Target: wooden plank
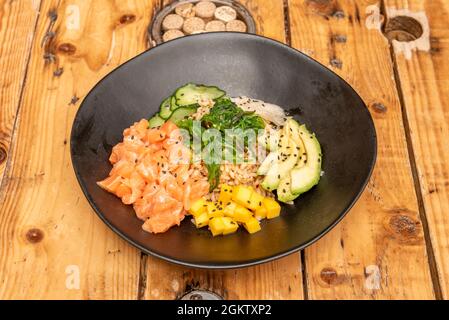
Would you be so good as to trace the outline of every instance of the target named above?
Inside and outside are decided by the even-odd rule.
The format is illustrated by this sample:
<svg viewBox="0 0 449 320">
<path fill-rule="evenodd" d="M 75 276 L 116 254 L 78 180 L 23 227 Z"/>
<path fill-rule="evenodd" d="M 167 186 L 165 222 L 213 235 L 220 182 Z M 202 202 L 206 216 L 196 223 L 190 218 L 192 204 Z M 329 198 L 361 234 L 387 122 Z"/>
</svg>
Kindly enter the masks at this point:
<svg viewBox="0 0 449 320">
<path fill-rule="evenodd" d="M 219 271 L 207 271 L 199 269 L 187 268 L 170 264 L 164 261 L 155 258 L 149 257 L 145 292 L 144 299 L 176 299 L 181 297 L 186 293 L 192 290 L 205 290 L 213 292 L 226 299 L 273 299 L 282 300 L 303 298 L 302 283 L 299 254 L 293 254 L 279 260 L 261 265 L 243 269 Z"/>
<path fill-rule="evenodd" d="M 328 66 L 348 81 L 359 93 L 367 104 L 374 119 L 378 137 L 378 155 L 376 167 L 372 178 L 362 197 L 344 220 L 324 238 L 306 250 L 305 255 L 309 299 L 425 299 L 434 298 L 434 294 L 423 232 L 407 149 L 400 103 L 394 80 L 393 66 L 387 41 L 376 27 L 378 20 L 372 14 L 379 11 L 379 1 L 289 0 L 292 45 Z"/>
<path fill-rule="evenodd" d="M 193 289 L 201 289 L 213 291 L 226 299 L 303 299 L 303 293 L 300 258 L 299 254 L 293 254 L 277 261 L 250 268 L 222 271 L 214 271 L 196 270 L 177 266 L 164 262 L 152 257 L 148 257 L 147 269 L 144 273 L 146 277 L 146 284 L 143 295 L 144 299 L 174 299 Z M 283 5 L 282 1 L 244 0 L 243 3 L 250 9 L 257 23 L 259 32 L 281 41 L 285 41 Z"/>
<path fill-rule="evenodd" d="M 84 0 L 43 1 L 37 28 L 37 40 L 34 44 L 19 119 L 17 138 L 14 145 L 11 163 L 11 169 L 5 177 L 5 200 L 0 207 L 0 298 L 67 299 L 133 299 L 137 298 L 140 261 L 140 252 L 121 240 L 96 217 L 80 190 L 71 166 L 68 140 L 73 119 L 80 101 L 100 78 L 120 64 L 144 50 L 146 46 L 146 30 L 152 14 L 154 1 L 122 0 L 111 1 L 105 0 L 88 1 Z M 57 33 L 41 48 L 41 40 L 48 31 Z"/>
<path fill-rule="evenodd" d="M 436 268 L 441 290 L 442 298 L 449 299 L 449 293 L 449 218 L 447 214 L 449 208 L 449 146 L 447 142 L 449 138 L 449 67 L 447 63 L 449 59 L 449 30 L 447 20 L 449 13 L 449 5 L 448 1 L 385 0 L 386 12 L 389 22 L 398 14 L 412 16 L 420 25 L 424 32 L 422 37 L 414 41 L 415 37 L 413 23 L 395 29 L 398 34 L 412 34 L 411 42 L 395 42 L 394 47 L 394 52 L 403 98 L 404 106 L 410 129 L 410 137 L 414 152 L 421 191 L 436 263 Z M 430 38 L 426 36 L 426 31 L 430 29 Z M 413 47 L 418 47 L 418 50 L 408 51 Z"/>
<path fill-rule="evenodd" d="M 0 118 L 0 187 L 5 172 L 14 128 L 15 121 L 26 72 L 26 67 L 29 60 L 29 54 L 34 35 L 36 21 L 40 4 L 40 1 L 5 1 L 0 1 L 0 23 L 2 27 L 0 29 L 0 70 L 2 70 L 0 77 L 0 103 L 1 107 Z M 0 191 L 0 200 L 1 198 L 1 189 Z"/>
</svg>

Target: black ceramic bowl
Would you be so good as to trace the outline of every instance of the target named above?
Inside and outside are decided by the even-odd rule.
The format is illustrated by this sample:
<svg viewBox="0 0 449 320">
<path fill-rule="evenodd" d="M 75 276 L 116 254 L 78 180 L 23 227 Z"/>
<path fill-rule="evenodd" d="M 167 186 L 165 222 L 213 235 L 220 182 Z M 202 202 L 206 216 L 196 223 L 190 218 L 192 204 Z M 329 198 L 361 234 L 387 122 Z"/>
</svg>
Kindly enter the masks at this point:
<svg viewBox="0 0 449 320">
<path fill-rule="evenodd" d="M 208 268 L 232 268 L 252 265 L 272 260 L 304 248 L 320 238 L 339 222 L 361 194 L 372 172 L 376 155 L 376 135 L 372 120 L 366 106 L 354 90 L 338 76 L 317 62 L 297 51 L 275 41 L 255 35 L 236 33 L 209 33 L 182 38 L 163 44 L 140 55 L 113 71 L 95 86 L 84 100 L 75 118 L 71 136 L 71 152 L 74 169 L 84 194 L 100 218 L 119 235 L 146 253 L 183 265 Z M 322 146 L 324 175 L 318 185 L 295 201 L 294 205 L 283 205 L 281 218 L 262 221 L 262 231 L 252 235 L 242 230 L 232 235 L 214 238 L 207 230 L 196 230 L 188 217 L 180 225 L 163 234 L 155 235 L 144 232 L 141 228 L 142 222 L 136 218 L 131 206 L 124 205 L 119 199 L 99 188 L 95 182 L 106 177 L 111 168 L 108 159 L 112 147 L 122 140 L 122 132 L 134 122 L 151 116 L 158 111 L 159 103 L 176 88 L 188 82 L 217 85 L 233 96 L 244 95 L 280 105 L 315 132 Z"/>
</svg>

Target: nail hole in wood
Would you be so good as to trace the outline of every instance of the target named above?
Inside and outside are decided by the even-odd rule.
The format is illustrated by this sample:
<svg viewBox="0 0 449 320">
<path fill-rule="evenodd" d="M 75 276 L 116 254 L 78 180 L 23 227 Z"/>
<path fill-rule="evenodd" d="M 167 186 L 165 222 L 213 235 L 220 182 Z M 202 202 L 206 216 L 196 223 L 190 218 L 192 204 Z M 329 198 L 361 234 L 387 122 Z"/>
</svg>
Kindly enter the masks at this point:
<svg viewBox="0 0 449 320">
<path fill-rule="evenodd" d="M 136 16 L 132 14 L 126 14 L 120 17 L 120 23 L 123 24 L 128 24 L 134 22 L 136 20 Z"/>
<path fill-rule="evenodd" d="M 36 243 L 40 242 L 44 238 L 44 234 L 40 229 L 36 228 L 31 228 L 33 229 L 28 230 L 26 234 L 26 239 L 31 243 Z"/>
<path fill-rule="evenodd" d="M 404 238 L 412 238 L 416 237 L 418 232 L 417 227 L 418 222 L 414 221 L 411 217 L 404 215 L 395 215 L 390 219 L 389 223 L 392 230 L 398 234 L 399 234 Z"/>
<path fill-rule="evenodd" d="M 335 283 L 338 277 L 336 270 L 332 268 L 326 267 L 328 268 L 323 268 L 321 272 L 320 273 L 320 278 L 326 283 L 330 285 L 331 284 Z"/>
<path fill-rule="evenodd" d="M 416 19 L 406 16 L 397 16 L 387 21 L 384 27 L 384 33 L 386 37 L 390 40 L 396 40 L 400 42 L 410 42 L 419 39 L 423 34 L 423 28 L 421 24 Z"/>
<path fill-rule="evenodd" d="M 306 0 L 305 4 L 306 4 L 309 9 L 314 13 L 325 16 L 329 17 L 334 16 L 337 11 L 337 5 L 335 0 Z"/>
<path fill-rule="evenodd" d="M 58 46 L 58 51 L 61 53 L 69 55 L 73 55 L 76 51 L 76 46 L 70 43 L 63 43 Z"/>
<path fill-rule="evenodd" d="M 347 41 L 347 37 L 344 35 L 335 35 L 333 38 L 334 41 L 338 43 L 346 43 Z"/>
<path fill-rule="evenodd" d="M 341 69 L 342 69 L 343 63 L 340 59 L 336 58 L 334 58 L 330 60 L 331 67 L 332 66 L 336 68 Z"/>
<path fill-rule="evenodd" d="M 387 111 L 387 107 L 383 104 L 378 102 L 372 104 L 372 108 L 375 112 L 380 113 L 385 113 Z"/>
</svg>

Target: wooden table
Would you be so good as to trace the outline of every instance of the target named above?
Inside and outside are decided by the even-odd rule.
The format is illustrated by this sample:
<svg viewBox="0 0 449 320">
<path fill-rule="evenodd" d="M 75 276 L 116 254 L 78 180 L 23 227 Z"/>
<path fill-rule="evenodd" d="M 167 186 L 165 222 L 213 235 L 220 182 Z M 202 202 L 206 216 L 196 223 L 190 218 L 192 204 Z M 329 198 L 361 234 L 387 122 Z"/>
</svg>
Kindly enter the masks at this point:
<svg viewBox="0 0 449 320">
<path fill-rule="evenodd" d="M 81 192 L 72 169 L 68 142 L 73 118 L 82 100 L 99 79 L 119 65 L 148 48 L 146 32 L 151 19 L 166 1 L 155 0 L 0 0 L 0 299 L 175 299 L 194 288 L 210 290 L 227 299 L 432 299 L 449 297 L 449 54 L 449 2 L 441 0 L 244 0 L 257 22 L 258 33 L 284 42 L 313 57 L 346 79 L 364 99 L 375 121 L 379 149 L 376 169 L 362 197 L 342 222 L 320 241 L 303 251 L 273 262 L 245 269 L 222 271 L 202 271 L 172 265 L 141 253 L 110 231 L 93 212 Z"/>
</svg>

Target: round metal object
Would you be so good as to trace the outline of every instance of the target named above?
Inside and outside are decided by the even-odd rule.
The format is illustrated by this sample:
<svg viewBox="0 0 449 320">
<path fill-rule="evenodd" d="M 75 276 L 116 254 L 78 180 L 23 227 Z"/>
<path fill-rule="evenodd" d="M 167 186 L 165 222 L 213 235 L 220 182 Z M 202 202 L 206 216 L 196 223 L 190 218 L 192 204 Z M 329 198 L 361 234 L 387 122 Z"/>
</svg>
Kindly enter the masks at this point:
<svg viewBox="0 0 449 320">
<path fill-rule="evenodd" d="M 165 7 L 155 16 L 148 30 L 148 36 L 149 42 L 151 47 L 155 46 L 164 42 L 162 38 L 162 22 L 168 14 L 174 13 L 176 7 L 183 4 L 188 3 L 196 3 L 200 0 L 183 0 L 181 1 L 176 1 Z M 229 6 L 235 9 L 237 13 L 237 19 L 242 20 L 246 24 L 247 28 L 247 33 L 256 34 L 257 30 L 255 22 L 251 14 L 248 9 L 241 4 L 235 1 L 225 0 L 210 0 L 218 6 L 222 6 L 224 5 Z"/>
<path fill-rule="evenodd" d="M 180 300 L 223 300 L 223 298 L 216 294 L 212 292 L 203 290 L 194 290 L 189 292 L 180 298 Z"/>
</svg>

